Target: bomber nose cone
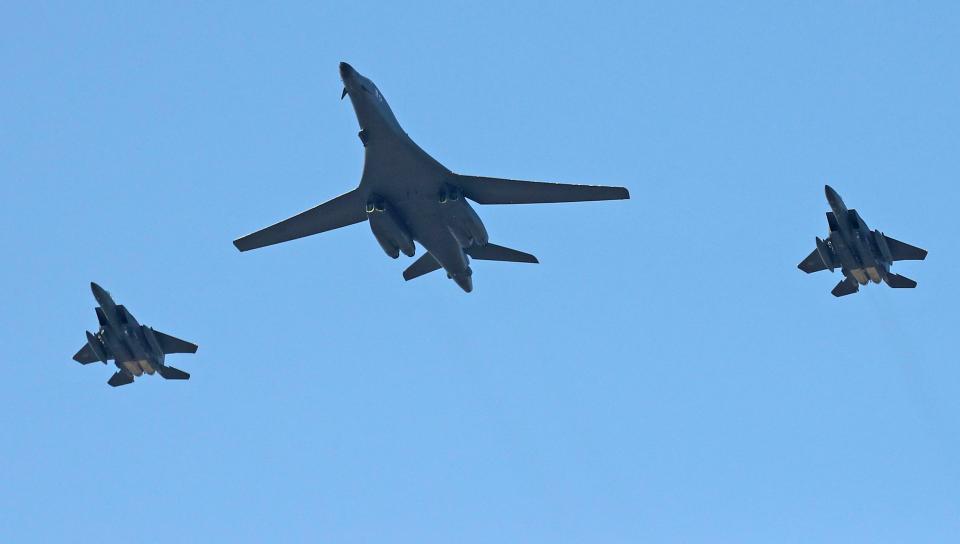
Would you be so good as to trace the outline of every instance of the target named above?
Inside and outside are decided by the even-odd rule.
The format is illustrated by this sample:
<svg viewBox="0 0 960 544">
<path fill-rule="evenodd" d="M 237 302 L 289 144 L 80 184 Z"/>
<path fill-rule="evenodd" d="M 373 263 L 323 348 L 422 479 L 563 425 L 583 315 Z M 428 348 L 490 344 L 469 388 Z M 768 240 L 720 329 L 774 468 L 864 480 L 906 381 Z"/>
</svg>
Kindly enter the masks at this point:
<svg viewBox="0 0 960 544">
<path fill-rule="evenodd" d="M 341 62 L 339 65 L 339 71 L 342 79 L 345 80 L 353 76 L 356 72 L 352 66 L 345 62 Z"/>
</svg>

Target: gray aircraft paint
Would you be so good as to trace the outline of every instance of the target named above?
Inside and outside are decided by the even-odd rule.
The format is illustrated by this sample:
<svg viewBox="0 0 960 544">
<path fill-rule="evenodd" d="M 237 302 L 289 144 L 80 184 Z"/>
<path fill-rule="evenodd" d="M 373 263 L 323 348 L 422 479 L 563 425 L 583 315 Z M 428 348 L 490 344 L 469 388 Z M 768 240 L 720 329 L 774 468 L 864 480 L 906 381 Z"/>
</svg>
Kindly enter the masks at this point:
<svg viewBox="0 0 960 544">
<path fill-rule="evenodd" d="M 414 256 L 416 241 L 428 251 L 404 272 L 404 278 L 408 280 L 441 268 L 467 293 L 473 289 L 470 259 L 534 263 L 539 261 L 532 255 L 489 243 L 487 230 L 467 199 L 482 204 L 515 204 L 628 199 L 629 194 L 626 188 L 523 181 L 460 175 L 453 173 L 419 147 L 403 130 L 384 97 L 375 84 L 345 63 L 340 63 L 340 73 L 344 88 L 341 98 L 349 95 L 360 127 L 359 137 L 365 149 L 363 172 L 357 188 L 307 211 L 234 241 L 239 250 L 246 251 L 319 233 L 368 220 L 374 237 L 390 257 L 397 258 L 401 252 L 408 256 Z"/>
<path fill-rule="evenodd" d="M 838 297 L 856 293 L 861 285 L 884 282 L 894 288 L 914 288 L 917 284 L 914 280 L 889 272 L 893 262 L 904 260 L 923 260 L 927 256 L 927 251 L 896 240 L 877 230 L 871 230 L 855 210 L 847 209 L 840 195 L 828 185 L 824 189 L 831 210 L 826 213 L 830 231 L 826 239 L 816 238 L 816 249 L 797 266 L 806 273 L 838 268 L 846 278 L 834 287 L 831 293 Z"/>
<path fill-rule="evenodd" d="M 115 304 L 110 294 L 96 283 L 91 282 L 91 289 L 98 304 L 96 311 L 100 327 L 97 333 L 86 332 L 87 342 L 72 358 L 83 365 L 99 361 L 105 364 L 112 359 L 119 370 L 109 379 L 108 384 L 115 387 L 132 383 L 134 378 L 145 374 L 152 375 L 157 372 L 166 379 L 189 380 L 189 374 L 178 369 L 165 365 L 165 355 L 173 353 L 194 353 L 199 349 L 196 345 L 155 330 L 139 323 L 124 306 Z"/>
</svg>

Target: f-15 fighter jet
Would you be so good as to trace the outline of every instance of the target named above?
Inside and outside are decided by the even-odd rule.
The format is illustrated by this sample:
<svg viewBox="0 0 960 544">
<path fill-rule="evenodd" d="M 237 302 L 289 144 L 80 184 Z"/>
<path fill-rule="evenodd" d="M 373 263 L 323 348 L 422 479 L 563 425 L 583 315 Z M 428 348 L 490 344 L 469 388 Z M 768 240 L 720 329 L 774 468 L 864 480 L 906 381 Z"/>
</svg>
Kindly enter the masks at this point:
<svg viewBox="0 0 960 544">
<path fill-rule="evenodd" d="M 869 282 L 879 283 L 883 281 L 893 288 L 914 288 L 917 284 L 914 280 L 889 272 L 894 261 L 926 259 L 927 251 L 896 240 L 877 230 L 871 231 L 855 209 L 848 210 L 840 196 L 834 189 L 827 185 L 824 190 L 832 211 L 826 213 L 830 231 L 826 240 L 816 237 L 816 249 L 797 266 L 807 274 L 827 269 L 832 271 L 839 266 L 845 278 L 831 291 L 834 296 L 839 297 L 858 292 L 860 285 L 865 285 Z"/>
<path fill-rule="evenodd" d="M 145 325 L 140 325 L 124 306 L 115 304 L 110 294 L 96 283 L 91 282 L 91 288 L 99 306 L 95 310 L 101 327 L 96 334 L 87 331 L 87 343 L 72 358 L 83 365 L 101 360 L 105 365 L 108 360 L 113 360 L 119 369 L 107 383 L 114 387 L 132 383 L 137 375 L 159 373 L 164 379 L 184 380 L 189 379 L 190 374 L 164 364 L 165 355 L 173 353 L 195 353 L 199 346 L 155 330 Z"/>
<path fill-rule="evenodd" d="M 377 86 L 346 63 L 341 63 L 339 68 L 344 87 L 342 97 L 349 95 L 360 126 L 359 137 L 365 148 L 364 165 L 359 187 L 307 211 L 234 241 L 239 251 L 247 251 L 335 229 L 368 220 L 375 239 L 390 257 L 397 258 L 401 252 L 412 257 L 415 253 L 415 242 L 419 242 L 427 251 L 404 272 L 404 279 L 409 280 L 442 268 L 466 293 L 473 289 L 470 259 L 536 263 L 537 259 L 532 255 L 490 243 L 484 225 L 467 200 L 482 204 L 521 204 L 628 199 L 629 195 L 626 188 L 523 181 L 454 174 L 424 151 L 404 132 Z"/>
</svg>

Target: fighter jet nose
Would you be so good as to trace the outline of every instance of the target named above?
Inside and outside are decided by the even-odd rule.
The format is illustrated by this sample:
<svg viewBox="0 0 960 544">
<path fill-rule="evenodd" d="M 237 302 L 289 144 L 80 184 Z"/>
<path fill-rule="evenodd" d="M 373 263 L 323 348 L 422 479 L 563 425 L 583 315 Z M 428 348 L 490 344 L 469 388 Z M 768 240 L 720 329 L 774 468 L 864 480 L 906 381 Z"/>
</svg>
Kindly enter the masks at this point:
<svg viewBox="0 0 960 544">
<path fill-rule="evenodd" d="M 352 76 L 356 72 L 352 66 L 345 62 L 341 62 L 339 65 L 339 71 L 342 78 L 347 78 Z"/>
<path fill-rule="evenodd" d="M 90 285 L 91 291 L 95 294 L 93 295 L 98 295 L 98 293 L 103 292 L 103 288 L 94 282 L 91 282 Z"/>
<path fill-rule="evenodd" d="M 824 191 L 827 200 L 831 207 L 836 207 L 841 200 L 838 193 L 834 189 L 828 185 L 825 185 Z"/>
</svg>

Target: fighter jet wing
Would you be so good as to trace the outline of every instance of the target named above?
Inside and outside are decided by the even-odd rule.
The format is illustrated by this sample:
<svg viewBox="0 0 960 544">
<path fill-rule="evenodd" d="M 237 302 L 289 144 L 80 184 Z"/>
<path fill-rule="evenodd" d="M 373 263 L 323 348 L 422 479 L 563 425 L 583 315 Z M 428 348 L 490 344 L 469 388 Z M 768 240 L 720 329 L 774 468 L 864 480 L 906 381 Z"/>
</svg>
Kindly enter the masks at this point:
<svg viewBox="0 0 960 544">
<path fill-rule="evenodd" d="M 197 345 L 166 334 L 155 330 L 153 332 L 164 354 L 179 353 L 195 353 L 198 349 Z"/>
<path fill-rule="evenodd" d="M 366 219 L 364 204 L 359 189 L 355 189 L 302 213 L 238 239 L 232 243 L 241 251 L 246 251 L 296 239 L 358 223 Z"/>
<path fill-rule="evenodd" d="M 480 204 L 510 204 L 551 203 L 629 199 L 629 191 L 623 187 L 598 186 L 526 181 L 474 176 L 457 175 L 454 183 L 458 185 L 465 196 Z"/>
<path fill-rule="evenodd" d="M 799 269 L 809 274 L 820 271 L 827 269 L 826 268 L 819 254 L 818 250 L 814 249 L 812 253 L 803 260 L 798 266 Z"/>
<path fill-rule="evenodd" d="M 894 261 L 909 260 L 924 260 L 927 255 L 927 251 L 923 249 L 901 242 L 883 234 L 890 251 L 891 255 Z"/>
<path fill-rule="evenodd" d="M 96 362 L 100 362 L 100 360 L 87 342 L 73 357 L 74 360 L 82 364 L 88 364 Z"/>
</svg>

